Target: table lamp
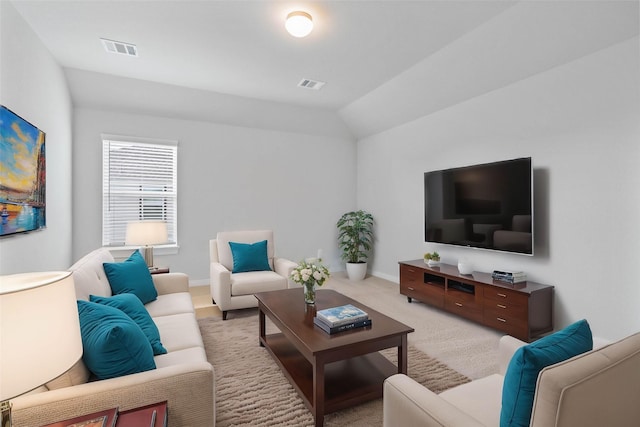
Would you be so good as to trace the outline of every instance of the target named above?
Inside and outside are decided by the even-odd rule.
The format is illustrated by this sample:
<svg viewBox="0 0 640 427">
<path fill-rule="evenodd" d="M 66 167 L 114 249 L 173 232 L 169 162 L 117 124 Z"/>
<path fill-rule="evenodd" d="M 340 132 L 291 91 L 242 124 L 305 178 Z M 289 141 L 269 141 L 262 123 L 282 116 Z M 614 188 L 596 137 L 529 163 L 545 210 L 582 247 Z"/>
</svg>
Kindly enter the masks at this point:
<svg viewBox="0 0 640 427">
<path fill-rule="evenodd" d="M 1 427 L 11 426 L 11 404 L 9 400 L 28 392 L 56 378 L 67 371 L 81 358 L 83 351 L 73 278 L 71 272 L 37 272 L 0 276 L 0 397 Z"/>
<path fill-rule="evenodd" d="M 168 235 L 166 222 L 162 221 L 138 221 L 128 223 L 126 232 L 125 243 L 127 245 L 140 245 L 144 246 L 143 255 L 146 262 L 149 268 L 153 268 L 153 249 L 152 245 L 167 243 L 168 239 Z"/>
</svg>

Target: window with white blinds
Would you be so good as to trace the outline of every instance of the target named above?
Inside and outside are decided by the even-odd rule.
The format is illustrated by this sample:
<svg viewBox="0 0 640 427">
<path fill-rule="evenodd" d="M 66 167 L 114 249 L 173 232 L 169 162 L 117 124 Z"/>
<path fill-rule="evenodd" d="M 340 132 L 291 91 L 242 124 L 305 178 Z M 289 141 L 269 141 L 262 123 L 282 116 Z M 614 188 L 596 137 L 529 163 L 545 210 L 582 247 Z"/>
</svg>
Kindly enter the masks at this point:
<svg viewBox="0 0 640 427">
<path fill-rule="evenodd" d="M 102 245 L 110 247 L 124 247 L 127 223 L 142 220 L 158 220 L 167 222 L 169 246 L 177 246 L 177 141 L 168 141 L 106 135 L 102 135 L 103 143 L 103 222 Z"/>
</svg>

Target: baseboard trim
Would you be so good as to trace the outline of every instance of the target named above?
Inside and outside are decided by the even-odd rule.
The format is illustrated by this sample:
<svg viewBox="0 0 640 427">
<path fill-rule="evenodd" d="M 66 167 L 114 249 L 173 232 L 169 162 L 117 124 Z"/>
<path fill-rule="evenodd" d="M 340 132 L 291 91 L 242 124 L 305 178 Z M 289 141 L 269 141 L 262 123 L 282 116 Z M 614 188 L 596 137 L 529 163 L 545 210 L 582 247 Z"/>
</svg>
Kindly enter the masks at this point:
<svg viewBox="0 0 640 427">
<path fill-rule="evenodd" d="M 399 277 L 386 274 L 376 271 L 372 271 L 370 274 L 373 276 L 387 280 L 394 283 L 399 284 Z"/>
<path fill-rule="evenodd" d="M 373 271 L 368 274 L 370 275 L 384 279 L 397 284 L 400 282 L 397 276 L 388 275 L 377 271 Z M 210 285 L 209 279 L 197 279 L 195 280 L 189 280 L 189 287 L 206 286 Z M 331 271 L 331 273 L 335 273 L 335 271 Z M 341 270 L 340 272 L 345 270 Z"/>
</svg>

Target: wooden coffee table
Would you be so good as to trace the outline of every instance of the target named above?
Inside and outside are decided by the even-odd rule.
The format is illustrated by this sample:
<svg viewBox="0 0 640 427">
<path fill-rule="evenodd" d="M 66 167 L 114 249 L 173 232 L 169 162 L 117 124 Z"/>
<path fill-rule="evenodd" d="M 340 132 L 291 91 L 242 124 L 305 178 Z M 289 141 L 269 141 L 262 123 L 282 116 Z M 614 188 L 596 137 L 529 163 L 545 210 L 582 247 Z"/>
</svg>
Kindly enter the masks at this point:
<svg viewBox="0 0 640 427">
<path fill-rule="evenodd" d="M 316 426 L 323 426 L 324 415 L 371 400 L 382 397 L 383 380 L 394 374 L 407 372 L 407 336 L 413 329 L 333 290 L 317 290 L 315 307 L 304 304 L 303 292 L 301 288 L 283 290 L 257 293 L 259 312 L 259 343 L 267 349 L 314 416 Z M 351 303 L 367 312 L 372 320 L 372 326 L 329 335 L 313 324 L 314 311 Z M 397 346 L 398 362 L 397 367 L 377 351 Z M 266 334 L 265 315 L 279 329 L 280 333 Z"/>
</svg>

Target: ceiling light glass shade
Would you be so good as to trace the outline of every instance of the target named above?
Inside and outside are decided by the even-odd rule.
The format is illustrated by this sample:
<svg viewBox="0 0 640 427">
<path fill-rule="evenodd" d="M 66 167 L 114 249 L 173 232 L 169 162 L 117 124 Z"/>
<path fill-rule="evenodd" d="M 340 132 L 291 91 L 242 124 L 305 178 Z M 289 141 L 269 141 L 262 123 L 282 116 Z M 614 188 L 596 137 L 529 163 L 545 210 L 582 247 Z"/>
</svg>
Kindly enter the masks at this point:
<svg viewBox="0 0 640 427">
<path fill-rule="evenodd" d="M 308 35 L 312 31 L 313 27 L 313 23 L 311 15 L 305 12 L 299 11 L 296 11 L 289 13 L 286 20 L 285 27 L 290 34 L 295 37 L 304 37 Z"/>
</svg>

